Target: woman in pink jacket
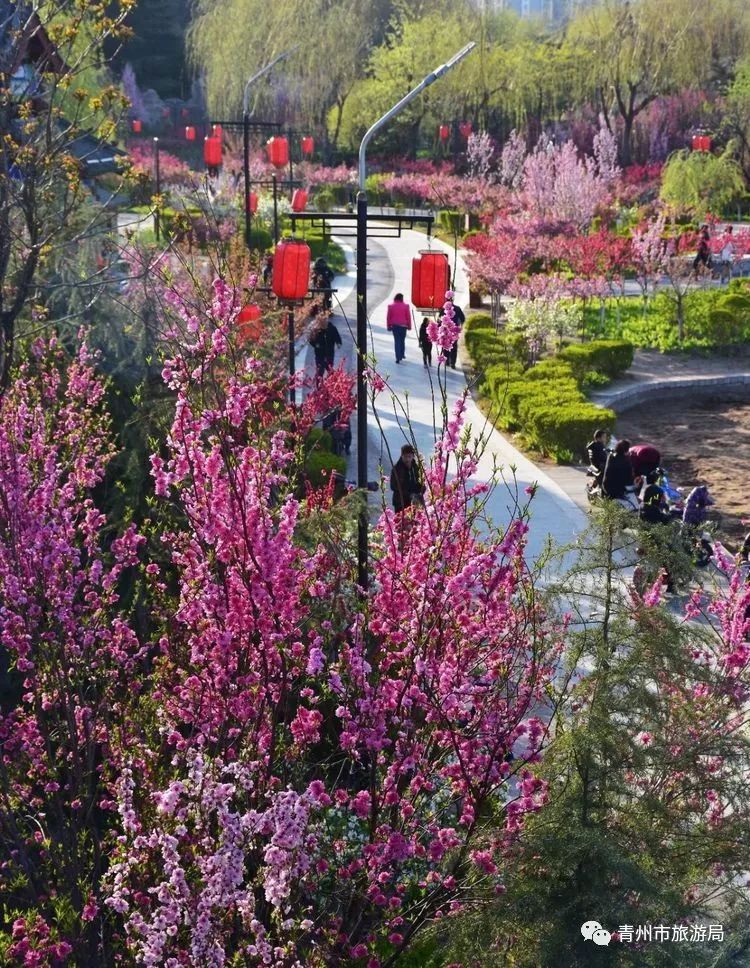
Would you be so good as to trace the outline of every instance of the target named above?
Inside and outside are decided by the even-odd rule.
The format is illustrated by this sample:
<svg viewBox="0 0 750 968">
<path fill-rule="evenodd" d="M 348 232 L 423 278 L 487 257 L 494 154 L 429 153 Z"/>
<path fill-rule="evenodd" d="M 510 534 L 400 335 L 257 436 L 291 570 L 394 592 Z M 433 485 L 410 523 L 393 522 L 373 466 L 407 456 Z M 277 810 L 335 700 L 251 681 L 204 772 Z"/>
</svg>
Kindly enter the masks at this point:
<svg viewBox="0 0 750 968">
<path fill-rule="evenodd" d="M 411 329 L 411 312 L 409 304 L 404 301 L 403 293 L 397 293 L 394 297 L 394 301 L 388 306 L 387 315 L 387 330 L 393 332 L 396 362 L 400 363 L 405 357 L 405 341 L 407 331 Z"/>
</svg>

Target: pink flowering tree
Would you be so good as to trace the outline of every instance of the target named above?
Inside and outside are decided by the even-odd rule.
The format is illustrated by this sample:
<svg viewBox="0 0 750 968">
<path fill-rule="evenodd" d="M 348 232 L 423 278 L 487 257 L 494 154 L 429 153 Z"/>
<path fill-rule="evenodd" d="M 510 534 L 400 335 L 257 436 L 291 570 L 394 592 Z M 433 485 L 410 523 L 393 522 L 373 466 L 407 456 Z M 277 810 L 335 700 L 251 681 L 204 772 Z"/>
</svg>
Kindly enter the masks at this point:
<svg viewBox="0 0 750 968">
<path fill-rule="evenodd" d="M 426 475 L 426 506 L 399 517 L 387 509 L 375 529 L 372 590 L 363 598 L 352 582 L 353 561 L 340 540 L 299 541 L 314 522 L 290 485 L 296 444 L 294 433 L 272 424 L 262 433 L 253 415 L 274 410 L 251 362 L 238 370 L 229 366 L 226 297 L 218 288 L 215 306 L 165 367 L 165 378 L 177 400 L 167 452 L 152 459 L 156 494 L 180 513 L 168 538 L 179 591 L 174 607 L 167 607 L 148 705 L 159 708 L 149 742 L 131 746 L 129 766 L 120 773 L 118 802 L 122 835 L 112 857 L 107 907 L 123 921 L 130 955 L 145 964 L 214 964 L 239 951 L 247 964 L 392 965 L 427 923 L 463 909 L 480 886 L 503 886 L 503 853 L 546 797 L 545 787 L 526 770 L 540 755 L 545 732 L 544 699 L 558 647 L 532 597 L 523 559 L 525 525 L 522 515 L 505 533 L 480 539 L 476 530 L 487 486 L 470 484 L 479 456 L 462 434 L 462 404 L 453 414 Z M 154 596 L 170 598 L 165 575 L 151 565 Z M 456 338 L 444 322 L 446 349 Z"/>
<path fill-rule="evenodd" d="M 0 885 L 6 916 L 14 911 L 14 924 L 4 952 L 4 964 L 61 965 L 72 952 L 78 964 L 101 964 L 104 936 L 97 898 L 106 861 L 105 841 L 114 803 L 103 774 L 117 769 L 121 750 L 130 743 L 129 705 L 145 686 L 146 656 L 130 626 L 127 601 L 121 598 L 142 540 L 131 527 L 118 536 L 107 535 L 106 520 L 92 500 L 92 490 L 101 485 L 113 449 L 107 417 L 103 415 L 104 388 L 93 369 L 95 361 L 83 347 L 71 361 L 54 342 L 49 347 L 37 344 L 0 403 L 0 652 L 6 670 L 0 728 L 0 832 L 3 858 Z"/>
</svg>

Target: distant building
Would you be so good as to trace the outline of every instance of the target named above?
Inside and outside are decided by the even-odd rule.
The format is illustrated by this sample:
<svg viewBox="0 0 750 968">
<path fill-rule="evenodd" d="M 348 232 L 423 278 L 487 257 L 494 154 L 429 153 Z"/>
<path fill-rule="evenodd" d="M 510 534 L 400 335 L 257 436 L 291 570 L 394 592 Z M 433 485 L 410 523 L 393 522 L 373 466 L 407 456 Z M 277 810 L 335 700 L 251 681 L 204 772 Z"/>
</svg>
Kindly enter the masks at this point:
<svg viewBox="0 0 750 968">
<path fill-rule="evenodd" d="M 550 21 L 560 21 L 565 20 L 573 16 L 586 6 L 592 5 L 597 0 L 474 0 L 477 6 L 488 11 L 514 11 L 522 17 L 535 17 Z"/>
</svg>

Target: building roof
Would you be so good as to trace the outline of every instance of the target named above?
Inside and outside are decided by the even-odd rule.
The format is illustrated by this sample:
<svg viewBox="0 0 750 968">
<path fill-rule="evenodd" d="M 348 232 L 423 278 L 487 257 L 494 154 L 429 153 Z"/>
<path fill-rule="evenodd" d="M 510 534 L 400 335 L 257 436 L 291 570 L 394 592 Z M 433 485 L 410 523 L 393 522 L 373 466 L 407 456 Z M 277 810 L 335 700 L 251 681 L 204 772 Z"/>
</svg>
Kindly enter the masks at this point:
<svg viewBox="0 0 750 968">
<path fill-rule="evenodd" d="M 43 70 L 60 74 L 66 70 L 65 62 L 50 39 L 44 26 L 37 13 L 30 5 L 19 0 L 0 0 L 0 72 L 11 74 L 25 61 L 31 62 Z"/>
</svg>

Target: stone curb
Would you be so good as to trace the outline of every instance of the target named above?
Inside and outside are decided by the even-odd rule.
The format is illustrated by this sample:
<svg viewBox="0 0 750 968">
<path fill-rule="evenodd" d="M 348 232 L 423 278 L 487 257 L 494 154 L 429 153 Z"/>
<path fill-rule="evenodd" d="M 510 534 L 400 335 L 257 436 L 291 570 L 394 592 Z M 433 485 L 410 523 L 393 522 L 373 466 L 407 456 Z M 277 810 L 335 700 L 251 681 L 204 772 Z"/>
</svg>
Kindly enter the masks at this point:
<svg viewBox="0 0 750 968">
<path fill-rule="evenodd" d="M 653 399 L 684 395 L 685 391 L 695 394 L 705 395 L 720 389 L 750 389 L 750 373 L 737 373 L 720 376 L 710 376 L 676 377 L 665 380 L 650 381 L 609 393 L 592 394 L 590 398 L 591 402 L 602 407 L 614 409 L 618 414 Z"/>
</svg>

